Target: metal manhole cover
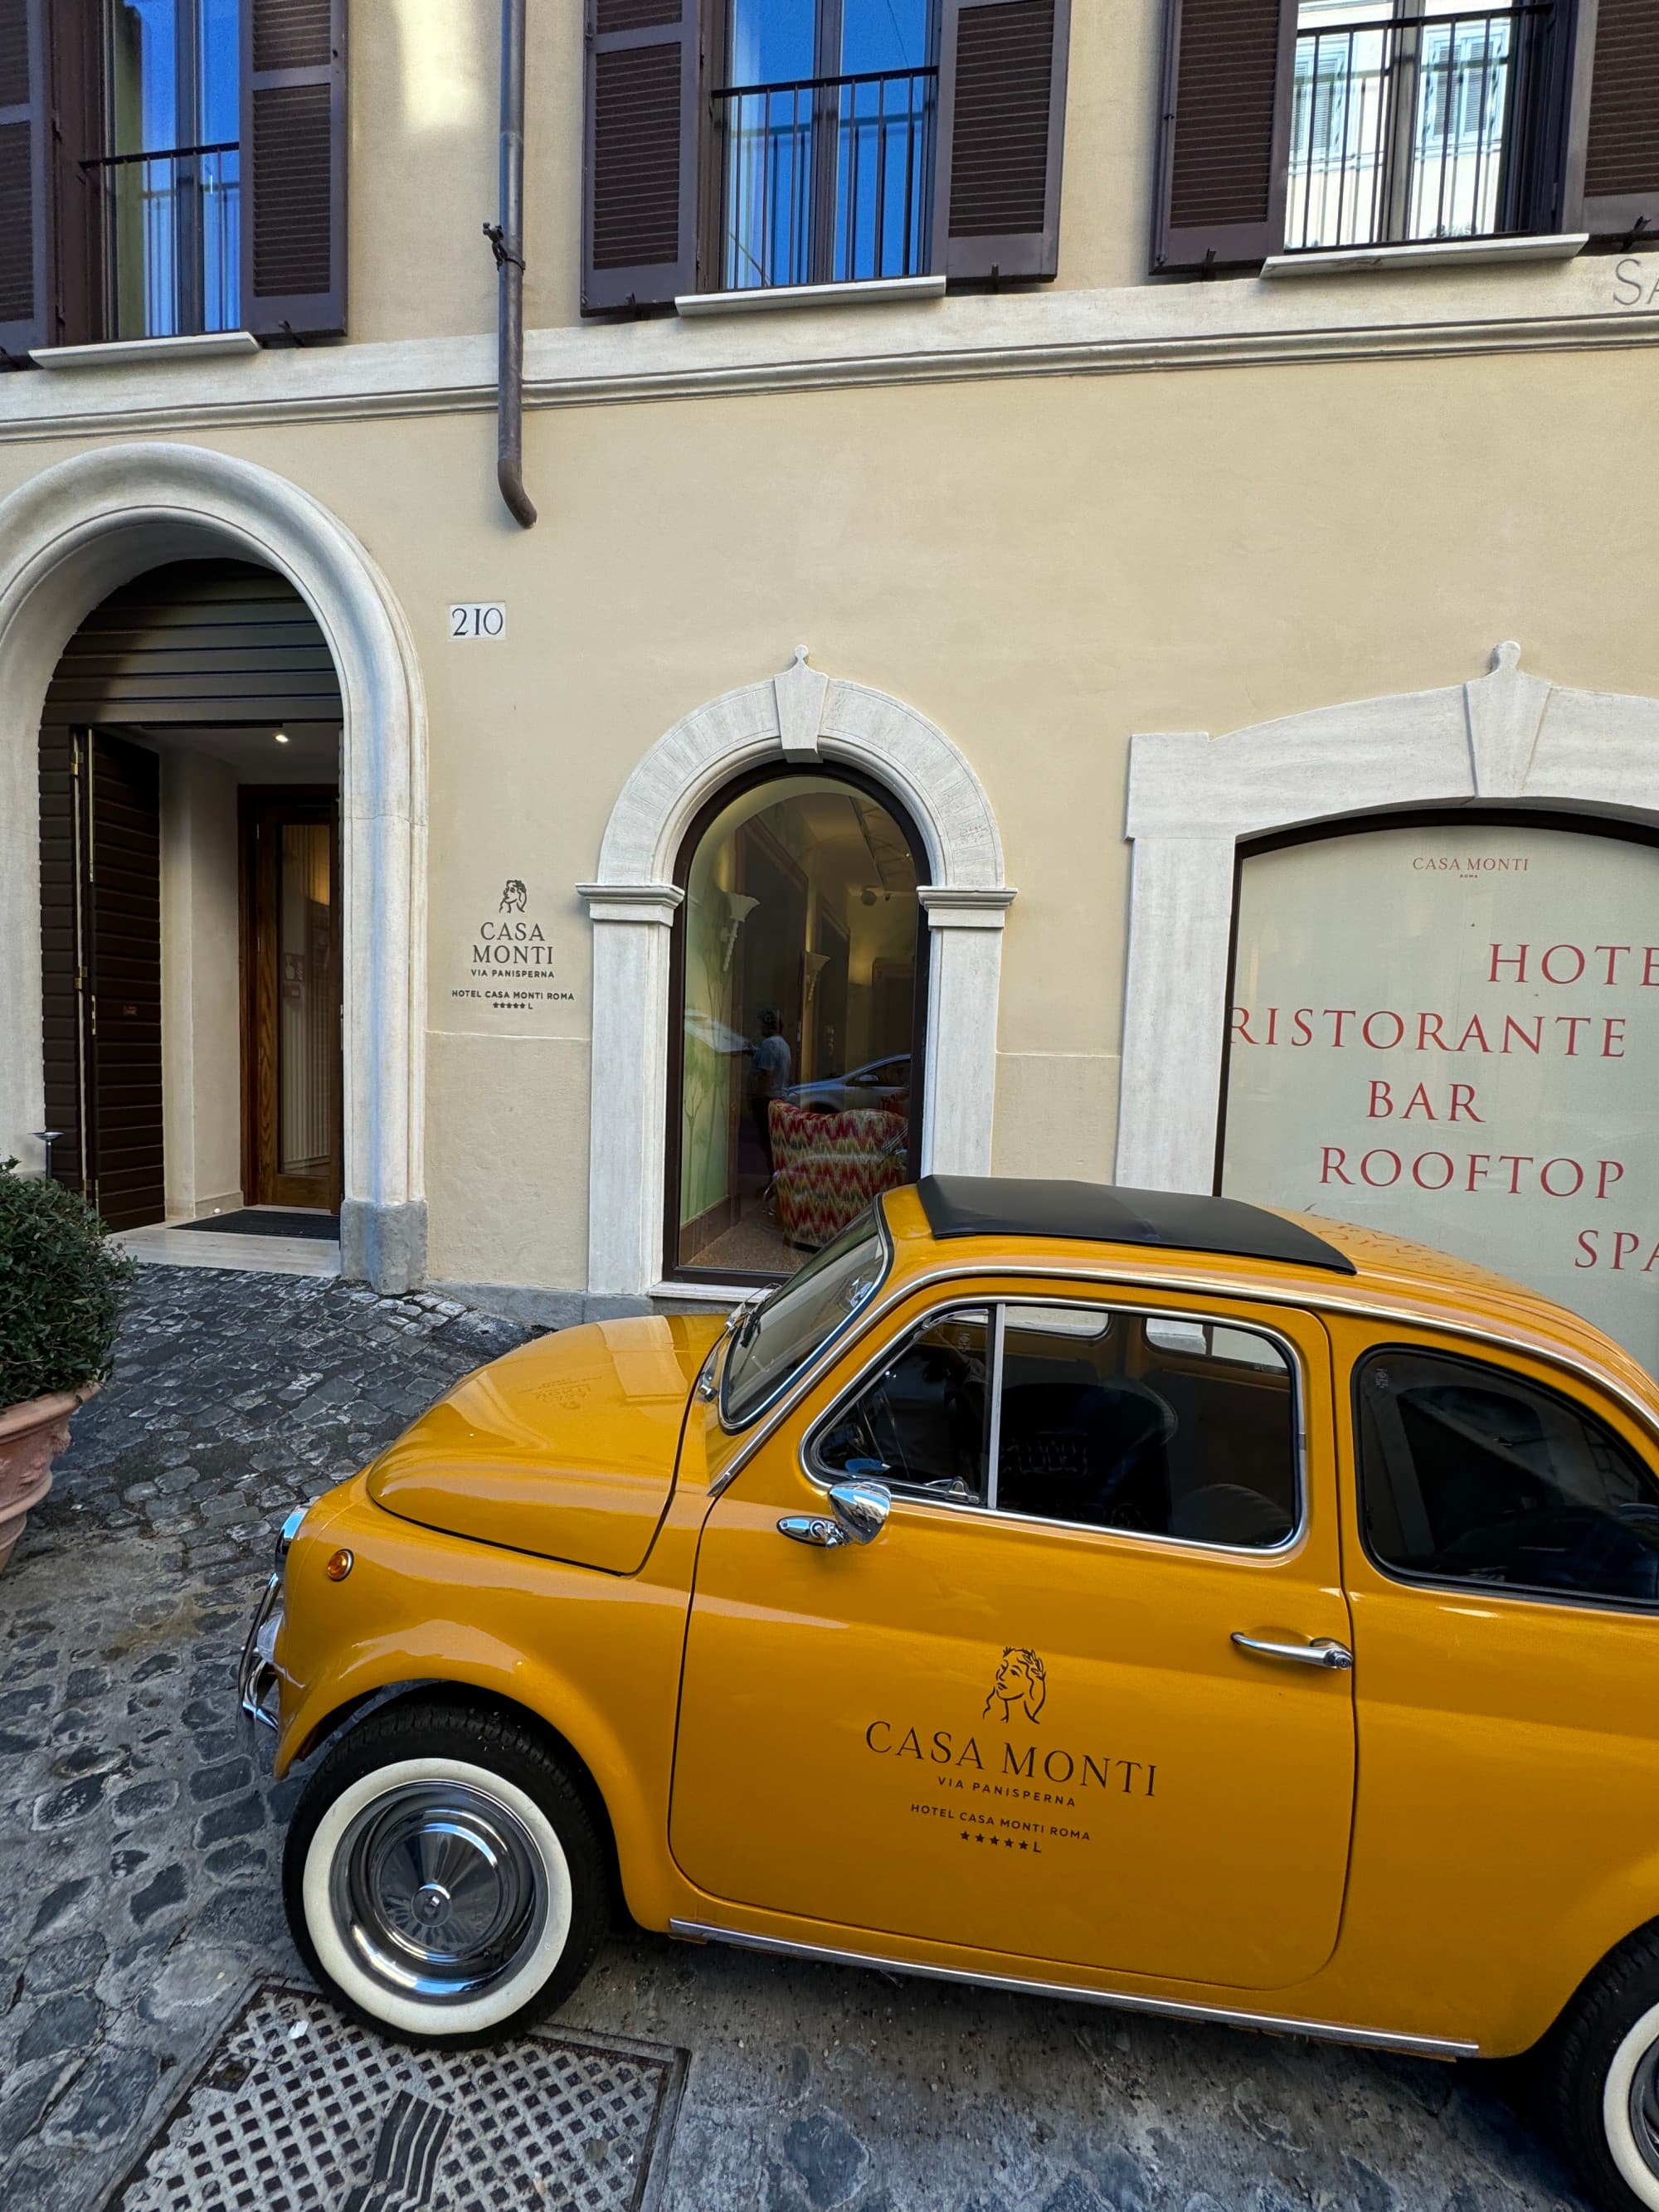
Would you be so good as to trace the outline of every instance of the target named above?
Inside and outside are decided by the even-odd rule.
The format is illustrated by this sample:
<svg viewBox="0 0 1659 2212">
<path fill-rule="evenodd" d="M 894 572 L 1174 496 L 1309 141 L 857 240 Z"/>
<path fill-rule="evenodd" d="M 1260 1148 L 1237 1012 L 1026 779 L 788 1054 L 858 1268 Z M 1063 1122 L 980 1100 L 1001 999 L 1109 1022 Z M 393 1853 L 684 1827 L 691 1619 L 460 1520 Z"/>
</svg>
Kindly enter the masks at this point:
<svg viewBox="0 0 1659 2212">
<path fill-rule="evenodd" d="M 640 2212 L 657 2201 L 686 2063 L 683 2051 L 612 2040 L 537 2033 L 491 2049 L 445 2052 L 395 2044 L 344 2019 L 315 1995 L 271 1985 L 260 1988 L 216 2048 L 112 2204 L 111 2212 Z"/>
</svg>

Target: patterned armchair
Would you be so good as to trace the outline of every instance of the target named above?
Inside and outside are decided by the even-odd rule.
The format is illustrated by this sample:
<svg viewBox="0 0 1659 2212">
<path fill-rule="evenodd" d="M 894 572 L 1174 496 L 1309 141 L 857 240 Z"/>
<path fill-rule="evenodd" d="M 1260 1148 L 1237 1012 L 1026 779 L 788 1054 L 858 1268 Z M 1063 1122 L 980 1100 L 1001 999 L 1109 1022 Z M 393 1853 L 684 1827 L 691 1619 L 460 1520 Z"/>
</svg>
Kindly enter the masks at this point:
<svg viewBox="0 0 1659 2212">
<path fill-rule="evenodd" d="M 777 1224 L 789 1243 L 815 1250 L 828 1243 L 881 1192 L 897 1186 L 906 1179 L 907 1120 L 898 1114 L 878 1109 L 856 1109 L 829 1113 L 777 1098 L 770 1102 L 769 1115 Z"/>
</svg>

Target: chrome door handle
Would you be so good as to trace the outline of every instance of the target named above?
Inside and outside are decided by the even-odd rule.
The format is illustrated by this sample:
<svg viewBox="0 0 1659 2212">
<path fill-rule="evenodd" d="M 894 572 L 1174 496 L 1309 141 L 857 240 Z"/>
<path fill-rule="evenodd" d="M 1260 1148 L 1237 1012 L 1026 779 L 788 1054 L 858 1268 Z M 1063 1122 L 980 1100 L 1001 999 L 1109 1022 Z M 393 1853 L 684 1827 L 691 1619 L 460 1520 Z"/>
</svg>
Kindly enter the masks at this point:
<svg viewBox="0 0 1659 2212">
<path fill-rule="evenodd" d="M 829 1548 L 847 1545 L 854 1540 L 840 1522 L 823 1516 L 787 1516 L 777 1522 L 779 1532 L 794 1540 L 806 1545 Z"/>
<path fill-rule="evenodd" d="M 1329 1638 L 1317 1638 L 1305 1644 L 1289 1644 L 1233 1632 L 1230 1641 L 1237 1648 L 1259 1656 L 1331 1670 L 1352 1670 L 1354 1655 L 1346 1645 Z"/>
</svg>

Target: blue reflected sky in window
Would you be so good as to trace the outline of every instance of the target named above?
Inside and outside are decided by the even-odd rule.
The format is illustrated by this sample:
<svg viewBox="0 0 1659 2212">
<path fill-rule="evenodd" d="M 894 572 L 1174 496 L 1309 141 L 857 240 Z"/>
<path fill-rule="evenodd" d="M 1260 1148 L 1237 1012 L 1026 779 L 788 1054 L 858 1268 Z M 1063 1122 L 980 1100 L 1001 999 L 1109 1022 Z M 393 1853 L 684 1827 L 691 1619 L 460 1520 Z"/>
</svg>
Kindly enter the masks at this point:
<svg viewBox="0 0 1659 2212">
<path fill-rule="evenodd" d="M 725 112 L 727 225 L 725 281 L 731 287 L 802 284 L 820 272 L 839 279 L 911 274 L 925 267 L 931 221 L 929 182 L 934 90 L 932 81 L 915 75 L 933 62 L 936 0 L 733 0 L 729 82 L 734 87 L 799 86 L 821 77 L 885 76 L 886 82 L 843 86 L 838 93 L 771 89 L 733 100 Z M 826 165 L 833 175 L 833 206 L 819 200 Z M 821 220 L 834 234 L 814 243 L 813 231 Z"/>
<path fill-rule="evenodd" d="M 732 13 L 732 84 L 741 86 L 778 83 L 811 77 L 815 74 L 817 0 L 735 0 Z"/>
<path fill-rule="evenodd" d="M 181 143 L 176 0 L 109 0 L 110 92 L 114 153 L 130 153 L 171 149 Z"/>
<path fill-rule="evenodd" d="M 232 152 L 129 164 L 109 172 L 107 181 L 114 335 L 133 337 L 235 327 L 240 307 L 240 156 Z M 240 14 L 238 0 L 106 0 L 110 151 L 166 155 L 195 145 L 235 145 L 240 131 Z"/>
<path fill-rule="evenodd" d="M 840 68 L 842 74 L 918 69 L 930 63 L 930 0 L 843 0 Z"/>
<path fill-rule="evenodd" d="M 239 135 L 240 12 L 238 0 L 198 0 L 198 127 L 201 143 L 223 143 L 235 141 Z"/>
</svg>

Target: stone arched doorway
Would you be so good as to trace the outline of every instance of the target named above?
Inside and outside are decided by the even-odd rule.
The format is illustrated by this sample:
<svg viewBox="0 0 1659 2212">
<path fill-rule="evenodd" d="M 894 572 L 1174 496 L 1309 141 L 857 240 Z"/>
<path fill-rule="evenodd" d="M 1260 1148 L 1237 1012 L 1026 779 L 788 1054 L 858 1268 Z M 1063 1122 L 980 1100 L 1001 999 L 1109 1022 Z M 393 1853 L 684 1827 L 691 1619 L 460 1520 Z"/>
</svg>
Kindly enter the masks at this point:
<svg viewBox="0 0 1659 2212">
<path fill-rule="evenodd" d="M 1016 892 L 1005 883 L 1001 845 L 987 793 L 963 754 L 937 727 L 900 700 L 812 670 L 802 648 L 783 676 L 726 693 L 681 720 L 638 763 L 618 796 L 603 839 L 597 880 L 578 886 L 593 923 L 594 977 L 589 1195 L 589 1293 L 638 1299 L 663 1279 L 672 932 L 684 895 L 675 871 L 689 830 L 712 797 L 746 773 L 770 764 L 849 766 L 891 794 L 921 835 L 931 878 L 917 889 L 931 936 L 920 1171 L 988 1172 L 994 1105 L 997 1018 L 1003 924 Z"/>
<path fill-rule="evenodd" d="M 391 591 L 359 542 L 322 504 L 271 471 L 206 449 L 159 443 L 112 446 L 48 468 L 0 505 L 0 924 L 14 947 L 38 941 L 40 888 L 36 777 L 42 702 L 64 646 L 93 608 L 128 580 L 168 562 L 227 556 L 266 567 L 289 580 L 313 614 L 336 665 L 342 714 L 340 791 L 345 1038 L 342 1256 L 345 1273 L 390 1291 L 416 1286 L 425 1275 L 426 1220 L 422 1176 L 425 852 L 425 716 L 420 675 L 409 632 Z M 0 1142 L 37 1164 L 43 1103 L 40 963 L 22 957 L 0 964 Z"/>
</svg>

